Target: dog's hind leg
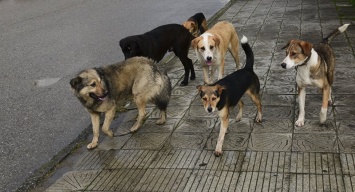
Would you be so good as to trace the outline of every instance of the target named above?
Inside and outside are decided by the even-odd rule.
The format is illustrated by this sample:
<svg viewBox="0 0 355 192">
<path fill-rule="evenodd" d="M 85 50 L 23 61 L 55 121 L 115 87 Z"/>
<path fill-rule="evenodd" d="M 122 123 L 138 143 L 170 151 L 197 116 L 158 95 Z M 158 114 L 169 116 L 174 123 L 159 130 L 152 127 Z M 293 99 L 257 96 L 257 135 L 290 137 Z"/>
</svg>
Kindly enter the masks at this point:
<svg viewBox="0 0 355 192">
<path fill-rule="evenodd" d="M 138 130 L 143 123 L 144 117 L 145 119 L 146 111 L 145 112 L 146 101 L 145 96 L 139 94 L 134 96 L 134 100 L 138 109 L 138 116 L 136 122 L 129 131 L 134 132 Z"/>
<path fill-rule="evenodd" d="M 100 114 L 98 113 L 93 112 L 89 112 L 90 114 L 91 119 L 92 123 L 93 133 L 93 138 L 91 143 L 87 145 L 87 149 L 92 149 L 96 148 L 98 144 L 99 134 L 100 118 Z"/>
<path fill-rule="evenodd" d="M 187 53 L 186 55 L 182 55 L 178 56 L 184 67 L 184 70 L 185 72 L 183 81 L 180 83 L 183 87 L 184 86 L 188 85 L 189 74 L 191 70 L 191 74 L 190 79 L 193 80 L 196 78 L 195 73 L 193 66 L 192 60 L 187 57 Z"/>
<path fill-rule="evenodd" d="M 330 86 L 328 85 L 327 87 L 326 85 L 323 89 L 323 90 L 322 107 L 320 113 L 320 123 L 323 124 L 325 123 L 327 116 L 327 112 L 329 99 L 330 91 Z"/>
<path fill-rule="evenodd" d="M 261 123 L 262 119 L 262 108 L 260 96 L 258 93 L 254 93 L 250 91 L 251 92 L 247 92 L 249 95 L 251 99 L 257 107 L 257 115 L 255 119 L 255 122 L 260 123 Z"/>
<path fill-rule="evenodd" d="M 158 108 L 160 111 L 160 118 L 161 119 L 157 120 L 156 124 L 160 125 L 165 124 L 167 115 L 167 108 L 168 102 L 166 101 L 158 101 L 156 104 Z"/>
<path fill-rule="evenodd" d="M 236 117 L 236 121 L 239 122 L 241 120 L 243 111 L 244 104 L 242 100 L 240 99 L 238 103 L 238 113 Z"/>
<path fill-rule="evenodd" d="M 218 157 L 222 155 L 222 148 L 224 140 L 224 137 L 226 133 L 228 127 L 229 121 L 229 109 L 228 107 L 224 107 L 219 113 L 220 118 L 221 122 L 221 125 L 219 134 L 216 147 L 215 150 L 214 155 Z"/>
<path fill-rule="evenodd" d="M 110 110 L 105 113 L 105 119 L 102 127 L 102 131 L 107 135 L 110 137 L 113 137 L 114 136 L 112 130 L 110 130 L 110 125 L 115 115 L 116 109 L 116 107 L 112 107 Z"/>
</svg>

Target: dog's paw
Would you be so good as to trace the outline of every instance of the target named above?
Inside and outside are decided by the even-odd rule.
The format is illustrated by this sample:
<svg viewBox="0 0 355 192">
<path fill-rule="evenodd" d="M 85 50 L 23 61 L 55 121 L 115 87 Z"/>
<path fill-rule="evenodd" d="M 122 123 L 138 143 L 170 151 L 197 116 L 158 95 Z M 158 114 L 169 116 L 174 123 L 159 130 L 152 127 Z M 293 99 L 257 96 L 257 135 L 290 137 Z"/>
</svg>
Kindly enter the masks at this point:
<svg viewBox="0 0 355 192">
<path fill-rule="evenodd" d="M 188 85 L 188 81 L 183 81 L 179 84 L 182 86 L 187 86 Z"/>
<path fill-rule="evenodd" d="M 158 125 L 162 125 L 165 124 L 166 120 L 164 119 L 160 119 L 156 121 L 157 126 Z"/>
<path fill-rule="evenodd" d="M 195 80 L 196 78 L 196 76 L 195 75 L 191 75 L 190 78 L 190 80 Z"/>
<path fill-rule="evenodd" d="M 304 120 L 302 119 L 298 119 L 295 123 L 296 126 L 299 127 L 304 126 Z"/>
<path fill-rule="evenodd" d="M 218 150 L 214 151 L 214 155 L 217 157 L 220 157 L 221 156 L 223 152 L 221 151 L 216 151 Z"/>
<path fill-rule="evenodd" d="M 135 123 L 130 130 L 132 134 L 133 133 L 135 132 L 139 129 L 140 125 L 139 123 Z"/>
<path fill-rule="evenodd" d="M 87 149 L 91 150 L 92 149 L 96 148 L 98 145 L 98 143 L 97 142 L 93 142 L 87 145 Z"/>
<path fill-rule="evenodd" d="M 104 130 L 104 132 L 105 134 L 111 138 L 114 137 L 114 133 L 111 131 L 113 130 L 109 130 L 105 132 Z"/>
</svg>

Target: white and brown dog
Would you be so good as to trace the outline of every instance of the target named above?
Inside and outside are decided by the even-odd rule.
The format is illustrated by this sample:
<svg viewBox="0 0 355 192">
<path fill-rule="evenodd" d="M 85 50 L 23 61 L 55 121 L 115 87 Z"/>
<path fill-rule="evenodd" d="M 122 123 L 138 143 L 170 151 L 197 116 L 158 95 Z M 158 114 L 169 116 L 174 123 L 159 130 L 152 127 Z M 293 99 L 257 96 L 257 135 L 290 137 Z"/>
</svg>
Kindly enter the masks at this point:
<svg viewBox="0 0 355 192">
<path fill-rule="evenodd" d="M 236 64 L 236 68 L 239 69 L 240 68 L 239 55 L 239 43 L 238 36 L 234 27 L 230 22 L 222 21 L 215 24 L 212 28 L 208 30 L 200 36 L 194 39 L 191 44 L 196 53 L 198 59 L 201 63 L 203 67 L 204 77 L 204 81 L 206 84 L 210 84 L 214 82 L 213 78 L 215 70 L 219 68 L 218 76 L 218 80 L 222 78 L 224 73 L 225 57 L 227 50 L 231 52 Z M 211 66 L 211 73 L 208 72 Z"/>
<path fill-rule="evenodd" d="M 281 65 L 283 68 L 288 69 L 296 67 L 297 73 L 296 80 L 298 88 L 299 102 L 299 114 L 298 119 L 295 123 L 296 126 L 303 126 L 305 118 L 305 108 L 306 86 L 311 85 L 319 88 L 323 90 L 322 105 L 320 115 L 320 123 L 322 124 L 326 121 L 327 115 L 328 102 L 332 103 L 331 96 L 331 87 L 333 82 L 334 76 L 335 59 L 333 51 L 329 44 L 332 39 L 346 30 L 349 24 L 345 24 L 338 28 L 331 33 L 318 44 L 314 45 L 308 42 L 300 40 L 290 40 L 287 45 L 281 49 L 286 49 L 286 56 Z"/>
</svg>

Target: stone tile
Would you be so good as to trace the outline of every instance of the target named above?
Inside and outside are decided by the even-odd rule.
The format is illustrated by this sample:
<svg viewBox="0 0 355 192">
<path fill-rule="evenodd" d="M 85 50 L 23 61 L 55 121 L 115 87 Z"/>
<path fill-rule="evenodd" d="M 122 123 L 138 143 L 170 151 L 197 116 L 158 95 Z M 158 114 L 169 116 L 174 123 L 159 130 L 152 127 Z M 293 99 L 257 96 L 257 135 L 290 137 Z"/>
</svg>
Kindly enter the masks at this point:
<svg viewBox="0 0 355 192">
<path fill-rule="evenodd" d="M 333 94 L 334 104 L 336 106 L 355 106 L 355 95 L 341 95 L 335 94 L 334 96 Z"/>
<path fill-rule="evenodd" d="M 203 149 L 206 144 L 207 139 L 209 135 L 209 133 L 201 133 L 197 132 L 197 133 L 192 132 L 186 133 L 180 133 L 176 132 L 178 133 L 173 133 L 170 138 L 166 141 L 165 146 L 170 147 L 176 149 Z"/>
<path fill-rule="evenodd" d="M 264 94 L 262 98 L 262 104 L 264 107 L 265 108 L 276 104 L 274 103 L 277 103 L 277 106 L 290 106 L 291 109 L 292 107 L 295 103 L 296 97 L 295 95 L 290 95 L 268 94 Z"/>
<path fill-rule="evenodd" d="M 92 151 L 89 151 L 82 156 L 81 159 L 80 158 L 75 166 L 76 170 L 101 170 L 105 169 L 108 163 L 114 158 L 115 154 L 114 150 L 110 150 L 106 151 L 107 150 L 100 150 L 96 149 Z"/>
<path fill-rule="evenodd" d="M 144 121 L 143 125 L 137 130 L 137 132 L 142 133 L 150 132 L 151 133 L 168 133 L 173 131 L 176 127 L 179 122 L 179 119 L 167 118 L 166 123 L 162 125 L 157 125 L 156 122 L 159 119 L 154 119 L 148 118 L 148 119 Z M 120 128 L 116 131 L 115 135 L 119 135 L 119 137 L 121 137 L 120 134 L 125 133 L 127 133 L 135 123 L 137 121 L 127 121 L 129 122 L 125 122 L 121 123 Z"/>
<path fill-rule="evenodd" d="M 280 119 L 276 121 L 273 119 L 263 119 L 262 123 L 254 123 L 253 126 L 253 133 L 292 133 L 294 125 L 294 123 L 292 120 L 288 119 Z"/>
<path fill-rule="evenodd" d="M 207 133 L 211 132 L 213 128 L 216 124 L 217 118 L 199 118 L 188 117 L 181 119 L 181 120 L 175 131 L 175 133 L 180 132 L 193 132 L 196 134 L 197 132 L 202 133 Z"/>
<path fill-rule="evenodd" d="M 343 120 L 350 119 L 354 119 L 355 117 L 355 107 L 351 106 L 336 106 L 334 112 L 336 119 Z"/>
<path fill-rule="evenodd" d="M 296 85 L 273 85 L 267 84 L 265 87 L 264 94 L 296 94 L 296 92 L 297 94 Z"/>
<path fill-rule="evenodd" d="M 342 174 L 341 163 L 341 159 L 339 154 L 331 153 L 326 153 L 300 152 L 294 152 L 292 153 L 291 154 L 291 170 L 290 168 L 291 173 L 306 174 L 336 175 L 340 175 Z"/>
<path fill-rule="evenodd" d="M 241 121 L 237 122 L 236 121 L 235 119 L 229 119 L 229 123 L 227 131 L 227 133 L 250 133 L 252 129 L 252 120 L 251 120 L 247 118 L 242 118 Z M 216 125 L 214 127 L 213 132 L 219 133 L 220 129 L 221 123 L 219 120 Z"/>
<path fill-rule="evenodd" d="M 336 134 L 336 127 L 333 122 L 329 119 L 324 123 L 326 124 L 321 124 L 320 125 L 319 120 L 305 120 L 305 125 L 301 127 L 294 126 L 294 133 L 325 133 Z"/>
<path fill-rule="evenodd" d="M 352 119 L 348 120 L 337 120 L 337 126 L 338 134 L 341 135 L 355 135 L 355 120 L 351 120 Z"/>
<path fill-rule="evenodd" d="M 212 170 L 235 171 L 240 171 L 241 169 L 242 164 L 245 157 L 245 152 L 241 151 L 224 151 L 222 156 L 220 157 L 216 157 L 212 151 L 203 150 L 200 155 L 198 159 L 196 166 L 195 164 L 195 169 Z"/>
<path fill-rule="evenodd" d="M 290 152 L 263 152 L 249 151 L 245 154 L 245 158 L 243 159 L 243 163 L 240 171 L 247 172 L 255 172 L 276 173 L 289 173 L 290 159 Z"/>
<path fill-rule="evenodd" d="M 168 106 L 167 111 L 167 118 L 182 118 L 185 114 L 189 106 Z M 153 118 L 157 119 L 160 118 L 160 110 L 155 109 L 152 113 L 149 117 L 149 118 Z"/>
<path fill-rule="evenodd" d="M 132 136 L 123 147 L 123 149 L 160 149 L 163 145 L 166 140 L 170 135 L 170 133 L 134 133 Z"/>
<path fill-rule="evenodd" d="M 51 192 L 58 191 L 79 191 L 84 190 L 97 178 L 101 171 L 93 170 L 95 171 L 75 171 L 69 172 L 67 173 L 46 190 L 47 191 Z"/>
<path fill-rule="evenodd" d="M 340 135 L 338 136 L 339 140 L 339 147 L 341 152 L 350 152 L 348 153 L 354 152 L 355 146 L 355 135 L 353 134 L 348 134 L 344 135 Z"/>
<path fill-rule="evenodd" d="M 118 150 L 120 151 L 116 151 L 110 159 L 110 161 L 106 161 L 105 166 L 106 164 L 105 169 L 109 170 L 116 169 L 124 169 L 139 168 L 143 169 L 148 168 L 151 163 L 153 162 L 156 157 L 158 152 L 153 150 Z M 97 164 L 101 164 L 98 161 Z"/>
<path fill-rule="evenodd" d="M 319 133 L 314 133 L 310 134 L 293 134 L 292 149 L 292 151 L 309 152 L 337 152 L 338 148 L 338 145 L 336 141 L 336 136 L 335 134 L 323 133 L 325 134 Z"/>
<path fill-rule="evenodd" d="M 247 147 L 248 140 L 249 138 L 249 134 L 245 133 L 227 133 L 225 136 L 223 145 L 222 149 L 223 151 L 228 150 L 245 150 Z M 207 145 L 206 149 L 215 151 L 215 149 L 219 133 L 212 133 L 210 137 L 208 138 Z"/>
<path fill-rule="evenodd" d="M 201 150 L 185 149 L 174 149 L 168 148 L 170 149 L 159 151 L 154 157 L 153 161 L 150 163 L 149 168 L 156 169 L 192 169 L 195 167 L 198 160 L 202 152 Z"/>
<path fill-rule="evenodd" d="M 263 106 L 263 117 L 261 117 L 265 120 L 268 119 L 272 120 L 279 119 L 292 119 L 294 116 L 294 108 L 291 106 L 280 106 L 276 105 L 278 106 Z"/>
<path fill-rule="evenodd" d="M 248 148 L 252 150 L 259 151 L 291 151 L 292 139 L 292 134 L 290 133 L 252 133 L 249 140 Z"/>
</svg>

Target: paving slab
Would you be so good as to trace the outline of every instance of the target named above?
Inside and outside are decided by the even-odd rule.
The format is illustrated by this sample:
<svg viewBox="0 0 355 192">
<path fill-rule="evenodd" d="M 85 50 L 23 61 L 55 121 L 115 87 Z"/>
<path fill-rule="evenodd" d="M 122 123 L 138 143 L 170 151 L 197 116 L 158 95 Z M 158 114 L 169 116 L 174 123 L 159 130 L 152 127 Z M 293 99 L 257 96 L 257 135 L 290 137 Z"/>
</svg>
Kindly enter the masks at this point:
<svg viewBox="0 0 355 192">
<path fill-rule="evenodd" d="M 84 153 L 72 170 L 64 174 L 45 191 L 355 191 L 355 109 L 354 105 L 355 91 L 355 60 L 354 55 L 355 25 L 349 26 L 348 31 L 336 38 L 332 44 L 337 59 L 333 95 L 334 105 L 329 107 L 327 122 L 323 125 L 319 125 L 319 113 L 321 105 L 321 95 L 315 87 L 307 88 L 305 127 L 295 127 L 294 123 L 298 115 L 298 102 L 295 78 L 296 70 L 283 70 L 280 65 L 285 55 L 281 48 L 292 38 L 299 38 L 315 43 L 336 28 L 355 17 L 355 9 L 343 1 L 281 0 L 237 0 L 231 2 L 221 15 L 211 22 L 226 20 L 233 23 L 240 37 L 246 34 L 255 54 L 255 70 L 260 78 L 262 93 L 263 123 L 255 123 L 256 107 L 247 97 L 242 97 L 246 104 L 242 120 L 235 122 L 236 109 L 232 110 L 229 122 L 229 127 L 223 146 L 224 153 L 220 158 L 212 155 L 217 141 L 220 123 L 217 113 L 206 113 L 197 94 L 196 86 L 203 83 L 202 70 L 192 49 L 188 56 L 194 60 L 197 80 L 190 81 L 188 86 L 182 87 L 177 84 L 183 75 L 182 65 L 179 60 L 171 59 L 169 66 L 162 67 L 172 80 L 174 86 L 166 125 L 159 126 L 154 123 L 160 113 L 152 106 L 148 110 L 148 118 L 140 130 L 133 134 L 103 139 L 98 148 Z M 130 111 L 124 114 L 123 122 L 119 124 L 116 133 L 126 132 L 134 122 L 137 112 L 133 106 Z M 235 65 L 230 54 L 226 54 L 226 74 L 233 72 Z M 240 49 L 241 63 L 245 62 L 245 54 Z"/>
</svg>

